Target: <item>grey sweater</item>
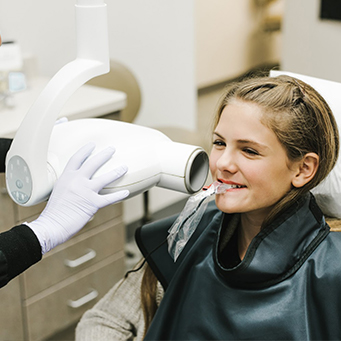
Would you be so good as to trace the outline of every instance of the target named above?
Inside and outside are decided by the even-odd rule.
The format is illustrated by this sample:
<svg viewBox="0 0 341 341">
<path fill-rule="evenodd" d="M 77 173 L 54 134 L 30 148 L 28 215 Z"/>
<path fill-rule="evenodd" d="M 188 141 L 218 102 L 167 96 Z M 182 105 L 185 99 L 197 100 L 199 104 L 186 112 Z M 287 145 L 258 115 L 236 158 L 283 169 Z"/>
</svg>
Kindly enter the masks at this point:
<svg viewBox="0 0 341 341">
<path fill-rule="evenodd" d="M 141 285 L 144 269 L 130 274 L 127 278 L 120 281 L 91 309 L 86 312 L 81 319 L 76 329 L 76 341 L 91 341 L 104 340 L 125 341 L 130 340 L 139 341 L 143 340 L 144 330 L 145 326 L 140 297 Z M 157 303 L 159 304 L 163 295 L 163 291 L 162 286 L 158 283 Z"/>
</svg>

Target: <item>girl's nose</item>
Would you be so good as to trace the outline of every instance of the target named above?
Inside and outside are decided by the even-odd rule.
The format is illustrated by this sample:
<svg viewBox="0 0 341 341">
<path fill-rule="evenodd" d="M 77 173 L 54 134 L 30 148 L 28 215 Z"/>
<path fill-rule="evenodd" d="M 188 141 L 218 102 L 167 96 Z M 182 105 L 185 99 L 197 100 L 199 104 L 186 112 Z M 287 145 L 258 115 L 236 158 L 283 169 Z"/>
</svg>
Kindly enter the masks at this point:
<svg viewBox="0 0 341 341">
<path fill-rule="evenodd" d="M 216 165 L 220 172 L 228 172 L 233 174 L 237 172 L 238 166 L 237 168 L 236 160 L 232 153 L 226 148 L 224 152 L 219 158 L 217 161 Z"/>
</svg>

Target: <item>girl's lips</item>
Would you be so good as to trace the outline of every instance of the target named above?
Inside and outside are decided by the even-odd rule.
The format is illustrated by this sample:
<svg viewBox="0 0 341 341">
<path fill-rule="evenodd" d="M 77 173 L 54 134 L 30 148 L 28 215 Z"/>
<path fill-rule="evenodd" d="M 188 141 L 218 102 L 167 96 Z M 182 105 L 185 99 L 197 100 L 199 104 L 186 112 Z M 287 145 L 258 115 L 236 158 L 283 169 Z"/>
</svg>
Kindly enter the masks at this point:
<svg viewBox="0 0 341 341">
<path fill-rule="evenodd" d="M 205 191 L 209 189 L 213 185 L 215 186 L 214 191 L 215 194 L 220 194 L 224 193 L 228 191 L 241 189 L 247 187 L 231 181 L 229 181 L 218 179 L 218 180 L 207 186 L 205 186 L 201 189 Z"/>
<path fill-rule="evenodd" d="M 227 185 L 232 185 L 244 187 L 247 187 L 243 185 L 242 184 L 227 180 L 225 180 L 220 178 L 216 180 L 222 183 L 229 184 Z"/>
</svg>

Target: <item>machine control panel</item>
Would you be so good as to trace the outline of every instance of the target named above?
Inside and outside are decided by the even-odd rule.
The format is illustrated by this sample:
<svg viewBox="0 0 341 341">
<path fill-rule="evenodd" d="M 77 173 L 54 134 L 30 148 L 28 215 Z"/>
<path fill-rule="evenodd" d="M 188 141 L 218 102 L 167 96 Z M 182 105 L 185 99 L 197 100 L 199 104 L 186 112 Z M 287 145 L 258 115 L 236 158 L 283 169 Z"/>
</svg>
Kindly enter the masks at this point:
<svg viewBox="0 0 341 341">
<path fill-rule="evenodd" d="M 32 180 L 30 172 L 28 166 L 24 160 L 19 156 L 13 156 L 9 161 L 6 171 L 6 175 L 7 187 L 10 195 L 14 201 L 20 204 L 25 204 L 29 199 L 31 195 L 32 191 Z"/>
</svg>

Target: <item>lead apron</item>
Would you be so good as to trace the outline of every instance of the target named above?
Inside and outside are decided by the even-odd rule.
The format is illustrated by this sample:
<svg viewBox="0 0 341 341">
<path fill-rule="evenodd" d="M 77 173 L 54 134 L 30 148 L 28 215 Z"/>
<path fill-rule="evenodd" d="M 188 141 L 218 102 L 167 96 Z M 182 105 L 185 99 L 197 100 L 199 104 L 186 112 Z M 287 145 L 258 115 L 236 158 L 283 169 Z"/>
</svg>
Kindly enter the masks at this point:
<svg viewBox="0 0 341 341">
<path fill-rule="evenodd" d="M 329 234 L 329 229 L 312 195 L 309 194 L 288 210 L 276 221 L 258 234 L 252 242 L 242 262 L 234 268 L 224 269 L 219 262 L 217 247 L 223 230 L 231 216 L 219 212 L 214 204 L 210 204 L 197 230 L 175 264 L 168 254 L 167 244 L 163 242 L 175 217 L 140 228 L 136 234 L 137 242 L 144 256 L 161 245 L 147 260 L 166 291 L 164 297 L 144 340 L 235 340 L 239 339 L 268 340 L 312 340 L 340 339 L 341 301 L 340 293 L 341 287 L 340 272 L 341 256 L 339 251 L 341 247 L 340 238 L 336 238 L 337 244 L 330 238 L 326 238 Z M 338 257 L 338 265 L 330 260 Z"/>
</svg>

